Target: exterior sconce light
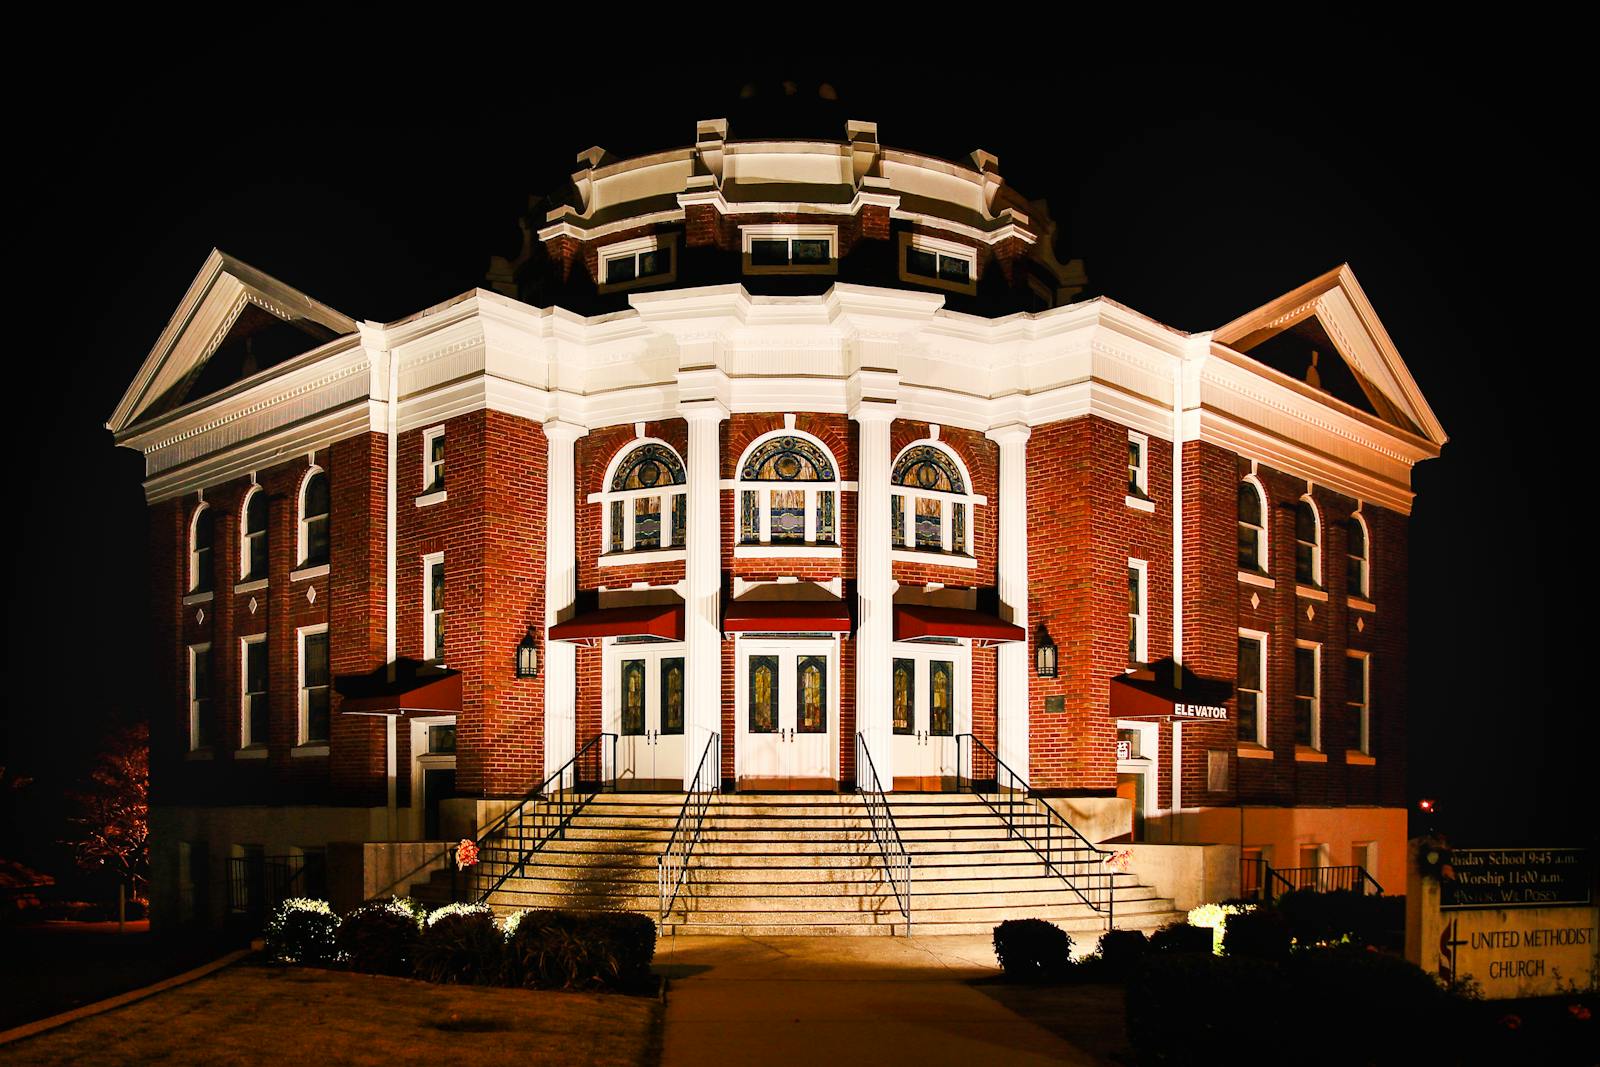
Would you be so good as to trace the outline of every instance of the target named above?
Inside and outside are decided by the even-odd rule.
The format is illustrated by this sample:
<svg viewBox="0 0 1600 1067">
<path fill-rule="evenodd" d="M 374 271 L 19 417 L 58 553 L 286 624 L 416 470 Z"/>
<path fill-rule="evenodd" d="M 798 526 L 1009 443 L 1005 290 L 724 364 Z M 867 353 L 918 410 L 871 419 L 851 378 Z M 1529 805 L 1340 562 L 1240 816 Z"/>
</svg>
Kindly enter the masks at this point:
<svg viewBox="0 0 1600 1067">
<path fill-rule="evenodd" d="M 1039 678 L 1055 678 L 1058 672 L 1057 661 L 1057 647 L 1051 639 L 1046 629 L 1041 625 L 1036 637 L 1036 673 Z"/>
<path fill-rule="evenodd" d="M 516 669 L 515 673 L 517 678 L 533 678 L 537 676 L 538 670 L 538 656 L 537 647 L 533 632 L 530 625 L 525 636 L 516 648 Z"/>
</svg>

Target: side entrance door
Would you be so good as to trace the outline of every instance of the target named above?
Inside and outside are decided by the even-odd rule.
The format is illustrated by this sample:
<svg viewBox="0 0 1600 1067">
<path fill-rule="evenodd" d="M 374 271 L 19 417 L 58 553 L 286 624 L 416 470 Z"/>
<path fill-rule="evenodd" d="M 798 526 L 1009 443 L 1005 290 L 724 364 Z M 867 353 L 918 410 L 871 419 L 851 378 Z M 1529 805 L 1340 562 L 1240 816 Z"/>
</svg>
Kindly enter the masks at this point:
<svg viewBox="0 0 1600 1067">
<path fill-rule="evenodd" d="M 738 785 L 743 790 L 832 790 L 836 788 L 838 639 L 824 637 L 810 640 L 784 640 L 740 639 L 737 657 L 736 697 Z"/>
<path fill-rule="evenodd" d="M 607 679 L 605 690 L 607 731 L 617 733 L 617 786 L 620 791 L 681 792 L 683 787 L 684 745 L 685 658 L 681 644 L 655 645 L 615 643 L 607 646 L 605 660 Z"/>
<path fill-rule="evenodd" d="M 893 646 L 891 688 L 895 791 L 940 791 L 954 788 L 957 758 L 956 735 L 970 730 L 970 654 L 964 644 L 902 643 Z"/>
</svg>

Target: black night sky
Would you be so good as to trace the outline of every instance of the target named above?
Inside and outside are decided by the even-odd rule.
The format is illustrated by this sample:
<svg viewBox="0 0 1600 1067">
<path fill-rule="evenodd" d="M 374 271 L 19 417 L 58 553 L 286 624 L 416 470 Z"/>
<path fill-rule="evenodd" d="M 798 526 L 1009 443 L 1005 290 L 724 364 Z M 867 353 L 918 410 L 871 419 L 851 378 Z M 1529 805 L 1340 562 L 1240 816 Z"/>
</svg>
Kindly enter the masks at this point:
<svg viewBox="0 0 1600 1067">
<path fill-rule="evenodd" d="M 1033 75 L 963 66 L 948 80 L 923 67 L 880 68 L 876 59 L 718 68 L 678 61 L 551 73 L 530 56 L 526 73 L 424 62 L 413 74 L 348 68 L 337 83 L 318 72 L 339 64 L 284 55 L 248 70 L 102 64 L 86 75 L 95 91 L 18 113 L 24 172 L 10 314 L 28 325 L 9 357 L 14 517 L 9 619 L 13 666 L 0 763 L 35 783 L 0 800 L 0 855 L 40 858 L 60 832 L 49 816 L 108 722 L 147 713 L 145 547 L 140 460 L 114 448 L 102 425 L 209 251 L 215 245 L 358 319 L 394 320 L 480 284 L 491 253 L 512 253 L 526 196 L 556 189 L 580 150 L 597 143 L 621 156 L 690 142 L 696 118 L 728 116 L 732 135 L 841 134 L 846 116 L 878 121 L 882 142 L 959 160 L 979 146 L 999 155 L 1001 173 L 1028 196 L 1048 199 L 1061 228 L 1060 253 L 1085 258 L 1091 289 L 1186 331 L 1208 330 L 1348 260 L 1452 439 L 1440 460 L 1418 468 L 1411 544 L 1410 795 L 1438 797 L 1459 843 L 1574 844 L 1592 839 L 1590 767 L 1596 739 L 1583 665 L 1591 657 L 1586 498 L 1593 371 L 1576 313 L 1589 308 L 1593 213 L 1573 152 L 1579 82 L 1555 62 L 1515 74 L 1462 59 L 1437 67 L 1409 45 L 1362 42 L 1355 65 L 1297 53 L 1280 63 L 1065 67 Z M 836 87 L 837 104 L 817 99 L 821 81 Z"/>
</svg>

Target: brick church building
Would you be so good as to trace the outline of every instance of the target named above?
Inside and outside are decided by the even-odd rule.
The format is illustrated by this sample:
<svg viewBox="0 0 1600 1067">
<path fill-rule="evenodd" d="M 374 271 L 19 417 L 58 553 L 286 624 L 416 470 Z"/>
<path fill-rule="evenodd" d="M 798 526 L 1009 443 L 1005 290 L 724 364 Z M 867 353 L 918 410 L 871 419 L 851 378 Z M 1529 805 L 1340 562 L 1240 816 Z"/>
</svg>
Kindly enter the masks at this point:
<svg viewBox="0 0 1600 1067">
<path fill-rule="evenodd" d="M 158 920 L 220 915 L 229 874 L 275 857 L 364 856 L 365 888 L 403 844 L 466 837 L 581 752 L 620 790 L 679 792 L 706 765 L 726 795 L 852 790 L 862 750 L 891 795 L 945 792 L 1003 767 L 1094 841 L 1227 844 L 1281 868 L 1360 865 L 1389 887 L 1403 886 L 1408 517 L 1413 464 L 1437 456 L 1446 437 L 1349 268 L 1342 266 L 1216 329 L 1189 334 L 1085 290 L 1082 264 L 1059 259 L 1049 212 L 1006 184 L 991 153 L 953 162 L 879 145 L 875 124 L 850 122 L 841 141 L 737 141 L 722 121 L 699 122 L 691 146 L 628 160 L 585 151 L 563 199 L 527 221 L 521 255 L 494 264 L 487 286 L 389 323 L 355 320 L 218 251 L 211 254 L 108 423 L 119 444 L 145 456 L 156 649 L 164 699 L 152 721 L 154 901 Z"/>
</svg>

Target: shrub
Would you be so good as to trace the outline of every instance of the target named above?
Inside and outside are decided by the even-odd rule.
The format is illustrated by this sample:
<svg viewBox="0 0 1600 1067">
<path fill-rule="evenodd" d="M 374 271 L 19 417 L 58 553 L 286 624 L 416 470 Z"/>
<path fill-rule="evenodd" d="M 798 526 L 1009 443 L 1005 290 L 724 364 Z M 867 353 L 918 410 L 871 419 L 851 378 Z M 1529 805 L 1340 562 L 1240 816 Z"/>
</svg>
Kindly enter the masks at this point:
<svg viewBox="0 0 1600 1067">
<path fill-rule="evenodd" d="M 1148 940 L 1146 934 L 1139 930 L 1109 930 L 1100 937 L 1098 951 L 1107 978 L 1118 981 L 1126 980 L 1148 950 Z"/>
<path fill-rule="evenodd" d="M 1281 1029 L 1287 1000 L 1283 989 L 1282 966 L 1258 959 L 1217 957 L 1206 951 L 1163 951 L 1149 953 L 1126 984 L 1126 1028 L 1138 1064 L 1224 1064 L 1252 1056 L 1252 1050 L 1284 1049 L 1292 1031 Z M 1331 1016 L 1336 1010 L 1337 1000 L 1325 1006 Z M 1305 1033 L 1318 1033 L 1307 1026 Z"/>
<path fill-rule="evenodd" d="M 505 939 L 491 909 L 483 905 L 449 905 L 430 914 L 415 951 L 414 974 L 420 979 L 440 983 L 473 984 L 499 984 L 505 975 L 506 952 Z"/>
<path fill-rule="evenodd" d="M 1291 940 L 1289 928 L 1282 915 L 1272 908 L 1261 908 L 1254 911 L 1241 913 L 1228 918 L 1223 940 L 1223 954 L 1232 957 L 1246 957 L 1271 961 L 1284 961 L 1290 954 Z"/>
<path fill-rule="evenodd" d="M 1007 977 L 1024 980 L 1058 980 L 1066 976 L 1072 964 L 1071 953 L 1073 940 L 1067 932 L 1048 922 L 1037 919 L 1005 920 L 995 927 L 993 934 L 994 950 L 999 963 Z"/>
<path fill-rule="evenodd" d="M 1431 976 L 1405 959 L 1371 950 L 1347 947 L 1295 953 L 1285 974 L 1298 1004 L 1317 1006 L 1328 1014 L 1326 1024 L 1306 1028 L 1318 1034 L 1319 1058 L 1325 1062 L 1361 1063 L 1371 1056 L 1371 1035 L 1382 1034 L 1394 1063 L 1449 1062 L 1454 1058 L 1439 1042 L 1465 1029 L 1454 1017 L 1452 1000 Z M 1360 1019 L 1361 1026 L 1339 1025 L 1335 1019 Z"/>
<path fill-rule="evenodd" d="M 1347 941 L 1360 946 L 1371 945 L 1397 948 L 1403 946 L 1404 916 L 1403 898 L 1367 895 L 1344 890 L 1322 893 L 1309 890 L 1297 890 L 1280 896 L 1275 905 L 1288 923 L 1294 941 L 1301 946 Z"/>
<path fill-rule="evenodd" d="M 522 911 L 507 919 L 508 980 L 512 983 L 537 988 L 584 989 L 596 988 L 633 989 L 648 984 L 656 939 L 655 923 L 645 915 L 623 912 L 575 912 L 553 909 Z"/>
<path fill-rule="evenodd" d="M 397 976 L 411 975 L 421 932 L 421 924 L 417 914 L 402 900 L 395 898 L 388 902 L 374 902 L 362 905 L 346 914 L 341 921 L 336 940 L 340 956 L 350 969 L 361 972 Z"/>
<path fill-rule="evenodd" d="M 1192 925 L 1184 921 L 1176 921 L 1163 926 L 1149 937 L 1149 949 L 1154 952 L 1212 954 L 1214 950 L 1214 935 L 1211 929 Z"/>
<path fill-rule="evenodd" d="M 336 934 L 340 921 L 325 901 L 306 898 L 291 898 L 280 904 L 269 921 L 265 933 L 266 948 L 271 958 L 283 962 L 321 966 L 337 960 Z"/>
</svg>

